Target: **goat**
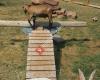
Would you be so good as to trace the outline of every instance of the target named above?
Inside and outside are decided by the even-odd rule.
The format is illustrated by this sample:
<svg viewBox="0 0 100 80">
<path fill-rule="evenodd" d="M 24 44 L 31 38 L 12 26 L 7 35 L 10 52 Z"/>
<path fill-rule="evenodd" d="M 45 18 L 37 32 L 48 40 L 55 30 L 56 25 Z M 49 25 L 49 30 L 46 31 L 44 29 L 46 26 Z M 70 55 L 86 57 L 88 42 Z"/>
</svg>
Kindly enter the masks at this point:
<svg viewBox="0 0 100 80">
<path fill-rule="evenodd" d="M 65 17 L 66 16 L 71 19 L 77 19 L 78 15 L 77 17 L 77 12 L 73 11 L 66 11 L 65 13 Z"/>
<path fill-rule="evenodd" d="M 39 5 L 31 5 L 25 4 L 23 7 L 24 11 L 28 18 L 28 23 L 29 21 L 30 26 L 32 26 L 33 29 L 37 28 L 36 27 L 35 25 L 36 17 L 48 17 L 49 21 L 49 27 L 52 26 L 53 21 L 52 18 L 52 12 L 53 12 L 52 8 L 46 5 L 41 5 L 43 4 Z M 33 27 L 31 23 L 31 20 L 33 17 Z"/>
</svg>

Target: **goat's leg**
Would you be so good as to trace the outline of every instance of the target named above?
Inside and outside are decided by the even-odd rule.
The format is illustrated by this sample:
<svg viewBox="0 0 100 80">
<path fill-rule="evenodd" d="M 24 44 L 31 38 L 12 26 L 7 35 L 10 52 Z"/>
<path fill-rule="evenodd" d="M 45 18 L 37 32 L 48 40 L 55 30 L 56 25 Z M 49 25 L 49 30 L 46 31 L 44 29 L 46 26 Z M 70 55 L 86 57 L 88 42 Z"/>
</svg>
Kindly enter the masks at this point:
<svg viewBox="0 0 100 80">
<path fill-rule="evenodd" d="M 33 16 L 33 29 L 36 29 L 36 16 Z"/>
<path fill-rule="evenodd" d="M 32 28 L 32 26 L 31 22 L 32 16 L 31 15 L 29 16 L 28 17 L 28 22 Z"/>
<path fill-rule="evenodd" d="M 28 22 L 32 28 L 32 25 L 30 21 L 32 20 L 28 19 Z"/>
<path fill-rule="evenodd" d="M 51 12 L 48 16 L 49 22 L 49 30 L 52 26 L 53 21 L 52 18 L 52 14 Z"/>
</svg>

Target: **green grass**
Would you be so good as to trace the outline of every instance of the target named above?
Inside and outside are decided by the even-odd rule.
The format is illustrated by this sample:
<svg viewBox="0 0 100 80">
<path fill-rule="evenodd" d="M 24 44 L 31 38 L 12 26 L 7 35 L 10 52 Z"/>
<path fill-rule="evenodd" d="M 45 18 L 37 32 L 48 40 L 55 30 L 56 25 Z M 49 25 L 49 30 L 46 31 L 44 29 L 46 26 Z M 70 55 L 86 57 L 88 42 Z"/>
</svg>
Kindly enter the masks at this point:
<svg viewBox="0 0 100 80">
<path fill-rule="evenodd" d="M 84 73 L 87 79 L 89 77 L 91 72 L 95 69 L 97 70 L 95 77 L 95 80 L 99 80 L 100 78 L 100 68 L 99 70 L 100 64 L 100 60 L 99 62 L 100 54 L 100 46 L 99 48 L 100 42 L 100 20 L 97 22 L 93 22 L 91 18 L 95 16 L 97 16 L 99 20 L 100 18 L 100 10 L 98 9 L 85 6 L 81 6 L 76 4 L 70 3 L 66 3 L 62 2 L 62 4 L 60 4 L 62 7 L 67 9 L 68 10 L 76 11 L 78 14 L 78 20 L 82 20 L 88 22 L 88 26 L 86 27 L 69 27 L 65 29 L 66 28 L 62 28 L 62 29 L 59 33 L 66 41 L 64 45 L 61 49 L 61 56 L 62 54 L 61 58 L 61 62 L 60 71 L 59 80 L 78 80 L 78 68 L 82 69 L 82 70 Z"/>
<path fill-rule="evenodd" d="M 100 6 L 100 0 L 90 0 L 90 4 L 92 4 Z M 83 0 L 85 1 L 87 0 Z M 80 1 L 81 1 L 82 0 L 80 0 Z"/>
<path fill-rule="evenodd" d="M 12 39 L 16 36 L 21 36 L 26 37 L 26 36 L 23 32 L 22 34 L 21 28 L 17 27 L 0 27 L 0 80 L 25 80 L 25 75 L 26 61 L 26 57 L 27 45 L 27 41 L 17 41 L 19 42 L 15 41 L 12 41 Z"/>
<path fill-rule="evenodd" d="M 91 0 L 91 3 L 95 5 L 99 5 L 100 7 L 100 0 Z"/>
<path fill-rule="evenodd" d="M 100 53 L 94 53 L 97 55 L 93 55 L 89 56 L 91 55 L 87 56 L 80 56 L 79 61 L 75 61 L 72 66 L 72 69 L 74 73 L 78 73 L 78 72 L 77 68 L 81 68 L 84 73 L 87 79 L 90 75 L 92 70 L 93 71 L 95 68 L 97 71 L 95 76 L 95 80 L 99 80 L 100 78 L 100 69 L 99 71 L 100 64 L 100 60 L 99 62 L 100 57 Z"/>
<path fill-rule="evenodd" d="M 0 0 L 0 3 L 4 4 L 6 6 L 12 6 L 10 7 L 16 6 L 20 6 L 25 3 L 29 3 L 31 1 L 27 0 Z"/>
<path fill-rule="evenodd" d="M 100 6 L 100 0 L 90 0 L 90 4 L 92 4 Z M 87 4 L 87 0 L 75 0 L 75 1 L 85 3 L 83 4 Z"/>
<path fill-rule="evenodd" d="M 9 20 L 25 20 L 26 19 L 25 15 L 23 11 L 23 8 L 22 8 L 25 3 L 31 3 L 31 1 L 27 0 L 0 0 L 0 3 L 4 5 L 1 5 L 0 8 L 0 19 L 2 19 L 6 20 L 4 19 Z"/>
</svg>

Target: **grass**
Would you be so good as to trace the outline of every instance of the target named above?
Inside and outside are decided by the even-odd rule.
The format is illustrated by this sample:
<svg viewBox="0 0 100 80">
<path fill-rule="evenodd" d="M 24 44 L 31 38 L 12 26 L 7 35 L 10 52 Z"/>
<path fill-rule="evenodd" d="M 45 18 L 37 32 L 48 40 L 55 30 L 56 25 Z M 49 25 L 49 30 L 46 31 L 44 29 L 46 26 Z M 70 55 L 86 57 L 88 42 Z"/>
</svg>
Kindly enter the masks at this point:
<svg viewBox="0 0 100 80">
<path fill-rule="evenodd" d="M 99 5 L 100 7 L 100 0 L 90 0 L 90 4 Z M 87 4 L 88 1 L 86 0 L 76 0 L 74 1 L 85 3 L 83 4 Z"/>
<path fill-rule="evenodd" d="M 25 34 L 21 32 L 21 28 L 17 27 L 0 27 L 0 80 L 25 80 L 25 76 L 26 60 L 26 55 L 27 45 L 27 41 L 23 41 L 15 42 L 17 41 L 12 41 L 12 38 L 16 36 L 20 36 L 22 35 L 23 37 L 27 37 L 26 36 Z"/>
<path fill-rule="evenodd" d="M 93 55 L 89 56 L 91 55 L 87 56 L 80 56 L 80 57 L 79 61 L 75 61 L 73 65 L 71 66 L 73 66 L 72 69 L 74 73 L 78 73 L 77 68 L 78 67 L 82 69 L 87 79 L 90 75 L 92 70 L 93 71 L 95 68 L 97 71 L 95 76 L 95 80 L 99 80 L 100 78 L 100 73 L 99 68 L 100 64 L 99 66 L 100 62 L 99 63 L 100 53 L 94 53 L 97 55 Z"/>
<path fill-rule="evenodd" d="M 99 5 L 100 7 L 100 0 L 91 0 L 91 3 L 95 5 Z"/>
<path fill-rule="evenodd" d="M 90 3 L 96 5 L 100 6 L 100 0 L 90 0 Z"/>
<path fill-rule="evenodd" d="M 65 39 L 65 42 L 63 44 L 55 45 L 55 52 L 57 69 L 58 79 L 61 80 L 78 80 L 78 68 L 82 69 L 86 77 L 87 78 L 88 78 L 91 72 L 95 69 L 97 70 L 95 77 L 95 80 L 100 80 L 100 68 L 99 70 L 100 65 L 100 61 L 99 60 L 100 56 L 100 15 L 100 10 L 98 9 L 85 6 L 83 6 L 71 3 L 64 2 L 60 0 L 60 6 L 67 9 L 68 10 L 76 11 L 78 14 L 78 19 L 76 20 L 80 20 L 88 22 L 88 26 L 86 27 L 71 27 L 63 28 L 57 33 L 60 35 Z M 16 36 L 18 36 L 26 38 L 27 36 L 21 30 L 21 28 L 17 27 L 0 27 L 0 80 L 25 80 L 25 74 L 26 60 L 27 44 L 27 40 L 15 41 L 11 40 Z M 18 1 L 12 0 L 0 0 L 1 1 L 0 3 L 5 4 L 0 6 L 0 19 L 13 20 L 24 20 L 26 19 L 24 14 L 22 10 L 22 7 L 24 0 L 16 0 Z M 91 18 L 95 16 L 99 18 L 98 19 L 99 21 L 95 22 L 93 22 Z M 99 0 L 97 0 L 94 2 L 98 4 Z M 24 1 L 30 3 L 29 0 Z"/>
<path fill-rule="evenodd" d="M 78 68 L 82 69 L 82 70 L 84 73 L 87 79 L 88 78 L 89 78 L 90 73 L 95 69 L 97 70 L 95 77 L 95 80 L 99 80 L 100 78 L 100 68 L 99 70 L 100 65 L 100 61 L 98 60 L 100 57 L 100 46 L 99 48 L 100 42 L 100 20 L 97 22 L 92 22 L 91 18 L 94 16 L 97 16 L 99 20 L 100 18 L 100 10 L 93 8 L 90 7 L 77 5 L 78 4 L 66 3 L 62 2 L 62 4 L 60 4 L 60 5 L 68 10 L 76 11 L 77 12 L 79 17 L 78 16 L 78 20 L 83 20 L 88 22 L 88 26 L 86 27 L 80 27 L 76 28 L 74 27 L 62 28 L 62 30 L 58 33 L 66 40 L 63 47 L 60 48 L 62 53 L 60 54 L 62 55 L 61 58 L 61 63 L 59 76 L 59 80 L 78 80 Z"/>
<path fill-rule="evenodd" d="M 0 0 L 0 3 L 4 5 L 1 5 L 0 8 L 0 19 L 7 20 L 25 20 L 25 13 L 24 15 L 23 8 L 22 7 L 24 3 L 30 3 L 30 1 L 28 0 Z"/>
</svg>

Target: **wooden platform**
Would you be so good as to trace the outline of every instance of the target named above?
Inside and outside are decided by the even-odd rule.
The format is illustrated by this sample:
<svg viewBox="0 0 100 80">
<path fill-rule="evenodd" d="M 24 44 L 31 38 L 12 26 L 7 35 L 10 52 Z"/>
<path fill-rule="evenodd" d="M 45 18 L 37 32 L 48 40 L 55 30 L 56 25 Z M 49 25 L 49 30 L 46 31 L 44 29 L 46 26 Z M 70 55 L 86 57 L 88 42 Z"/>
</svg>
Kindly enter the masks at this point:
<svg viewBox="0 0 100 80">
<path fill-rule="evenodd" d="M 28 48 L 27 57 L 27 61 L 26 76 L 26 80 L 28 80 L 34 78 L 48 78 L 52 80 L 56 80 L 56 72 L 55 63 L 54 50 L 52 37 L 51 33 L 47 30 L 42 30 L 42 28 L 38 28 L 37 30 L 32 31 L 29 35 L 29 41 Z M 42 49 L 41 53 L 37 51 L 38 47 L 40 49 Z"/>
</svg>

